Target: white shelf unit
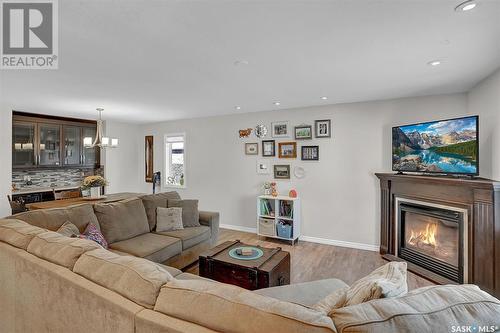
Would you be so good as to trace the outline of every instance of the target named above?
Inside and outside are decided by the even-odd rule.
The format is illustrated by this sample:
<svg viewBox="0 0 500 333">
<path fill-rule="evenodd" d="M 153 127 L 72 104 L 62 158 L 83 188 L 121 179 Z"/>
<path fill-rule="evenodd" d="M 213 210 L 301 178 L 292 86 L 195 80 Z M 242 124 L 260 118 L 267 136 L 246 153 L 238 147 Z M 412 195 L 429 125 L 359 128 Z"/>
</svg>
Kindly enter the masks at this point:
<svg viewBox="0 0 500 333">
<path fill-rule="evenodd" d="M 293 198 L 286 196 L 278 196 L 262 195 L 257 198 L 257 234 L 260 236 L 274 238 L 293 242 L 297 241 L 301 234 L 301 213 L 300 198 Z M 289 232 L 289 234 L 284 237 L 279 235 L 278 228 L 280 228 L 280 234 Z M 288 227 L 283 227 L 279 226 L 280 222 L 284 222 Z M 288 226 L 292 229 L 290 231 Z"/>
</svg>

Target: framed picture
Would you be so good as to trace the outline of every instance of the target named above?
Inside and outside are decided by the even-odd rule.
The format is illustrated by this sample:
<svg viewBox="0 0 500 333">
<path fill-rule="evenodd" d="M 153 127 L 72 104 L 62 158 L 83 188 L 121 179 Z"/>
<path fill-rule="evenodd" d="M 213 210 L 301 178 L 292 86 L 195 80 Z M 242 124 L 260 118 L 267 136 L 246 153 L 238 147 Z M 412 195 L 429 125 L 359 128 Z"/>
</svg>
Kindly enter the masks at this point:
<svg viewBox="0 0 500 333">
<path fill-rule="evenodd" d="M 245 146 L 245 154 L 248 155 L 258 155 L 258 143 L 246 143 Z"/>
<path fill-rule="evenodd" d="M 275 150 L 275 140 L 266 140 L 262 141 L 262 156 L 265 157 L 272 157 L 276 155 Z"/>
<path fill-rule="evenodd" d="M 260 174 L 269 174 L 270 172 L 270 167 L 269 160 L 263 159 L 261 159 L 257 161 L 257 173 Z"/>
<path fill-rule="evenodd" d="M 302 126 L 297 126 L 293 129 L 295 129 L 295 139 L 298 140 L 308 139 L 312 139 L 312 126 L 308 125 L 300 125 Z"/>
<path fill-rule="evenodd" d="M 145 136 L 145 182 L 152 183 L 153 181 L 153 144 L 154 140 L 153 136 Z"/>
<path fill-rule="evenodd" d="M 318 138 L 330 138 L 331 136 L 331 120 L 316 120 L 315 123 L 315 137 Z"/>
<path fill-rule="evenodd" d="M 274 178 L 277 179 L 290 179 L 290 165 L 274 165 Z"/>
<path fill-rule="evenodd" d="M 296 142 L 280 142 L 279 145 L 279 158 L 296 158 L 297 156 L 297 146 Z"/>
<path fill-rule="evenodd" d="M 280 138 L 287 137 L 289 136 L 288 130 L 289 132 L 289 122 L 287 121 L 281 121 L 279 122 L 273 122 L 271 128 L 272 126 L 272 137 L 276 138 Z"/>
<path fill-rule="evenodd" d="M 301 160 L 308 161 L 318 161 L 319 159 L 319 146 L 302 146 L 301 149 Z"/>
</svg>

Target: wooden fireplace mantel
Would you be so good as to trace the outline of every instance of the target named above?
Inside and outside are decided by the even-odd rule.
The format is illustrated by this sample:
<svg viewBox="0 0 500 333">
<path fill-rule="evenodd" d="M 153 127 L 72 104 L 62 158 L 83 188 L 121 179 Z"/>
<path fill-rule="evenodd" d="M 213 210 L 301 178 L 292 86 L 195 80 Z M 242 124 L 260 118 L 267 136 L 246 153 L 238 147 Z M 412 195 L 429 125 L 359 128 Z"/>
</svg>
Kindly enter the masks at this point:
<svg viewBox="0 0 500 333">
<path fill-rule="evenodd" d="M 468 283 L 476 284 L 486 291 L 500 298 L 500 182 L 481 178 L 464 178 L 433 176 L 405 175 L 390 173 L 377 173 L 376 176 L 380 179 L 381 199 L 381 214 L 380 255 L 389 260 L 396 260 L 395 238 L 396 208 L 394 199 L 398 197 L 463 208 L 468 211 L 468 251 L 467 255 L 468 265 L 467 273 Z M 432 273 L 409 264 L 409 269 L 438 283 L 447 283 L 446 279 L 441 279 Z"/>
</svg>

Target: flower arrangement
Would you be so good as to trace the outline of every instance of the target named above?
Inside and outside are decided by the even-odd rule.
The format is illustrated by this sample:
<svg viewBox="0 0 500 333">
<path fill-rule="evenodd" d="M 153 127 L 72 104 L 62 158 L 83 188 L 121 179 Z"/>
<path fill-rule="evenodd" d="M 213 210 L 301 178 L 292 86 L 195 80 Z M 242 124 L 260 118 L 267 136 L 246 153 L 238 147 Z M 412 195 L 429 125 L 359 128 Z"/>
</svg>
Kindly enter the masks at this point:
<svg viewBox="0 0 500 333">
<path fill-rule="evenodd" d="M 81 188 L 84 190 L 86 190 L 95 187 L 102 187 L 108 185 L 108 182 L 101 176 L 88 176 L 83 180 Z"/>
</svg>

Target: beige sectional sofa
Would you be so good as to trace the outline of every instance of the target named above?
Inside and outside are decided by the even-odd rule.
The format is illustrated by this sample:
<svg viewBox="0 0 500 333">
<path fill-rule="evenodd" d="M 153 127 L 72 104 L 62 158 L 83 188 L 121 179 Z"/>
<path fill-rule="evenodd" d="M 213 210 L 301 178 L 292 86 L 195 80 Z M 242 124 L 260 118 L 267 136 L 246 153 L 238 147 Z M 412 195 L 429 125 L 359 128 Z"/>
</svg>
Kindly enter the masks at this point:
<svg viewBox="0 0 500 333">
<path fill-rule="evenodd" d="M 177 201 L 181 198 L 177 192 L 167 192 L 154 195 L 149 195 L 93 205 L 87 204 L 63 208 L 29 211 L 8 218 L 18 219 L 51 231 L 57 231 L 60 226 L 67 221 L 74 223 L 82 233 L 89 222 L 96 225 L 108 242 L 110 251 L 136 256 L 182 269 L 196 261 L 200 252 L 211 247 L 217 240 L 219 224 L 219 214 L 215 212 L 199 212 L 199 225 L 178 230 L 165 232 L 156 232 L 156 208 L 161 207 L 169 207 L 169 201 Z"/>
<path fill-rule="evenodd" d="M 428 332 L 452 331 L 452 326 L 481 325 L 500 325 L 500 301 L 473 286 L 439 286 L 419 289 L 399 297 L 380 299 L 341 308 L 329 313 L 317 309 L 314 305 L 329 294 L 347 286 L 343 281 L 334 279 L 265 289 L 254 292 L 202 278 L 140 257 L 106 250 L 90 240 L 66 237 L 48 229 L 54 229 L 55 215 L 93 219 L 86 207 L 72 207 L 73 212 L 58 212 L 53 216 L 40 214 L 48 219 L 38 221 L 36 226 L 17 219 L 0 219 L 0 332 L 149 332 L 236 332 L 274 332 L 278 333 L 319 332 Z M 82 221 L 77 227 L 84 228 Z"/>
</svg>

